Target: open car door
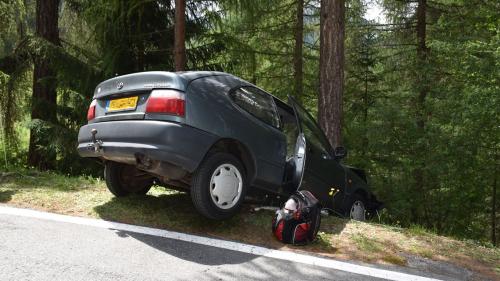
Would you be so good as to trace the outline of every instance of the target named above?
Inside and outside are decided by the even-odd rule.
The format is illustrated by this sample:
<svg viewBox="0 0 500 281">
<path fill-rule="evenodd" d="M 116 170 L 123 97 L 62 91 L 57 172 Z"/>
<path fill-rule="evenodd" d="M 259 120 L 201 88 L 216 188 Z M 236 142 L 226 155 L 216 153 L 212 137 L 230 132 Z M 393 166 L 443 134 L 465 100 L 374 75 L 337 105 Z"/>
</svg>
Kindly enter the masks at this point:
<svg viewBox="0 0 500 281">
<path fill-rule="evenodd" d="M 333 150 L 324 134 L 312 116 L 293 99 L 289 96 L 289 103 L 293 107 L 297 122 L 299 132 L 296 143 L 294 154 L 294 165 L 293 186 L 298 190 L 307 190 L 314 194 L 321 203 L 323 207 L 332 210 L 338 209 L 339 204 L 343 204 L 346 181 L 345 171 L 337 159 L 335 159 Z"/>
</svg>

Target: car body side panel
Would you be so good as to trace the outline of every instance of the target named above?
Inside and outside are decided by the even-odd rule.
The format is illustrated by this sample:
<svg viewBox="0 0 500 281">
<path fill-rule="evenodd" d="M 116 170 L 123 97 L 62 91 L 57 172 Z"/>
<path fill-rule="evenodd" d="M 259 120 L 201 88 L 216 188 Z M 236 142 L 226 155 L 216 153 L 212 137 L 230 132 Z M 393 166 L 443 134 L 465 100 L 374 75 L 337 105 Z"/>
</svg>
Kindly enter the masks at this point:
<svg viewBox="0 0 500 281">
<path fill-rule="evenodd" d="M 350 167 L 346 166 L 343 167 L 346 171 L 346 194 L 347 196 L 351 196 L 356 193 L 359 193 L 366 197 L 367 203 L 371 203 L 373 195 L 369 188 L 368 184 L 357 174 L 353 171 L 352 171 Z"/>
<path fill-rule="evenodd" d="M 282 183 L 286 153 L 286 140 L 284 135 L 281 131 L 262 122 L 236 106 L 229 96 L 230 90 L 243 85 L 252 85 L 229 75 L 219 75 L 199 78 L 190 82 L 187 89 L 186 100 L 186 124 L 212 133 L 220 138 L 234 139 L 243 144 L 249 151 L 255 163 L 256 170 L 254 179 L 250 179 L 250 184 L 271 191 L 277 192 Z"/>
<path fill-rule="evenodd" d="M 371 211 L 379 210 L 383 208 L 383 203 L 377 200 L 377 199 L 371 190 L 370 187 L 366 181 L 366 177 L 363 171 L 362 172 L 363 179 L 359 174 L 359 169 L 354 168 L 357 171 L 350 170 L 353 168 L 348 166 L 343 166 L 346 171 L 346 176 L 347 180 L 346 187 L 346 198 L 354 195 L 355 194 L 360 194 L 365 197 L 368 211 L 373 212 Z M 350 200 L 345 200 L 344 203 L 345 204 Z"/>
<path fill-rule="evenodd" d="M 304 175 L 304 179 L 300 189 L 310 190 L 322 203 L 324 207 L 331 209 L 336 209 L 340 208 L 344 198 L 345 190 L 345 175 L 344 170 L 334 159 L 323 159 L 317 158 L 308 148 L 307 156 L 309 160 L 306 164 Z"/>
</svg>

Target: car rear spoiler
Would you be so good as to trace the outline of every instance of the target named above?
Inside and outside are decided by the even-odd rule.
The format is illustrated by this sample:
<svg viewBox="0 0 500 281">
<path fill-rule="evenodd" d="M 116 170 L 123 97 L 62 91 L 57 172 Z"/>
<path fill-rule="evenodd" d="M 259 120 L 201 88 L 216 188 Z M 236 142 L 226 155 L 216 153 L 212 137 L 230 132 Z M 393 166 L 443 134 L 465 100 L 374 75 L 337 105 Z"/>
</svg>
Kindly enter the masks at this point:
<svg viewBox="0 0 500 281">
<path fill-rule="evenodd" d="M 151 71 L 153 72 L 143 72 L 114 77 L 101 83 L 96 87 L 93 98 L 95 99 L 122 93 L 126 93 L 140 91 L 149 91 L 153 89 L 174 89 L 185 92 L 187 81 L 175 73 L 171 72 Z"/>
</svg>

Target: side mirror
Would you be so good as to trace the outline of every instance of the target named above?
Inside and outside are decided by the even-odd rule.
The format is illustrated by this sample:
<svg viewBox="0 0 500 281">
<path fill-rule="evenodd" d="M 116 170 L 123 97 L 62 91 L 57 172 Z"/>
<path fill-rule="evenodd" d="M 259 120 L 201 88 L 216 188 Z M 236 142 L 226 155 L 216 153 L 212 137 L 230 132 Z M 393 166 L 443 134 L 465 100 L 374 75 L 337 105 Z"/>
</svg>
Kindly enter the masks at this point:
<svg viewBox="0 0 500 281">
<path fill-rule="evenodd" d="M 334 155 L 336 159 L 341 159 L 346 157 L 347 156 L 347 152 L 346 148 L 342 146 L 339 146 L 334 149 Z"/>
</svg>

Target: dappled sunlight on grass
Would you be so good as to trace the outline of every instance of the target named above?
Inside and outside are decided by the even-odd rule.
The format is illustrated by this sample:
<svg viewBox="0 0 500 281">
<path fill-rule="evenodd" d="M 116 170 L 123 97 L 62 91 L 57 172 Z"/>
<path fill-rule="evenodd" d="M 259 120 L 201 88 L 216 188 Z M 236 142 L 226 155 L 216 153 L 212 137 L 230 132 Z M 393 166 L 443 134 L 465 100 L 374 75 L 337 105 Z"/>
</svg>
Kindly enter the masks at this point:
<svg viewBox="0 0 500 281">
<path fill-rule="evenodd" d="M 351 238 L 362 251 L 369 253 L 374 253 L 382 251 L 383 247 L 383 245 L 379 242 L 375 240 L 371 239 L 369 239 L 363 235 L 362 234 L 358 234 L 351 237 Z"/>
</svg>

